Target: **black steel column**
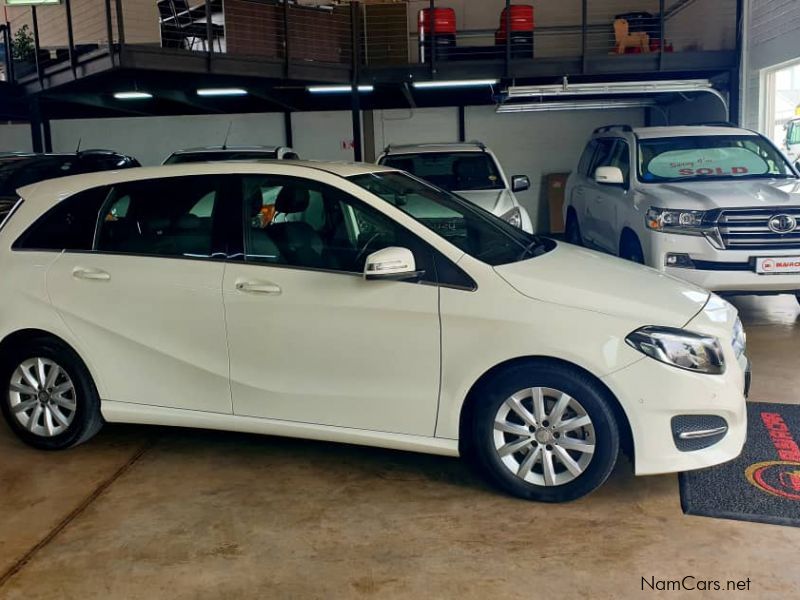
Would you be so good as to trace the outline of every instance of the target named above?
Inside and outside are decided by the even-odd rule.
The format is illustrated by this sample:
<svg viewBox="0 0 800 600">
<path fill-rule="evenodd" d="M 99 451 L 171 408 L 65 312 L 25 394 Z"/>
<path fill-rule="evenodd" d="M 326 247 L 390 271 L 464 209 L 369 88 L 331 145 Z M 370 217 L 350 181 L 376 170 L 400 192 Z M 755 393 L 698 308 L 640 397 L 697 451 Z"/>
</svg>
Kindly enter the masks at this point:
<svg viewBox="0 0 800 600">
<path fill-rule="evenodd" d="M 505 55 L 505 76 L 510 78 L 511 58 L 511 0 L 506 0 L 505 17 L 505 22 L 504 24 L 506 32 Z"/>
<path fill-rule="evenodd" d="M 15 78 L 13 68 L 13 60 L 11 44 L 10 27 L 8 23 L 0 24 L 0 30 L 2 33 L 2 41 L 5 51 L 5 65 L 7 80 L 10 83 L 14 83 Z"/>
<path fill-rule="evenodd" d="M 44 149 L 42 141 L 42 123 L 39 99 L 37 96 L 33 96 L 30 100 L 30 122 L 33 152 L 38 153 L 42 153 Z"/>
<path fill-rule="evenodd" d="M 290 111 L 284 111 L 284 120 L 285 142 L 288 147 L 293 147 L 293 134 L 292 117 Z"/>
<path fill-rule="evenodd" d="M 658 67 L 659 71 L 663 71 L 663 63 L 665 47 L 665 0 L 659 0 L 659 6 L 660 38 Z"/>
<path fill-rule="evenodd" d="M 429 5 L 428 30 L 430 42 L 430 66 L 431 76 L 435 75 L 436 71 L 436 28 L 435 5 L 435 0 L 430 0 Z"/>
<path fill-rule="evenodd" d="M 360 4 L 357 0 L 350 3 L 351 11 L 351 39 L 352 61 L 351 94 L 352 121 L 354 149 L 354 160 L 359 163 L 363 158 L 363 148 L 361 120 L 361 112 L 359 86 L 360 58 L 360 39 L 359 35 L 360 29 Z"/>
<path fill-rule="evenodd" d="M 50 154 L 53 150 L 52 139 L 51 124 L 50 119 L 43 115 L 42 120 L 44 143 L 44 151 Z"/>
<path fill-rule="evenodd" d="M 587 58 L 588 18 L 588 0 L 582 0 L 581 35 L 581 43 L 582 73 L 586 73 L 587 69 Z"/>
<path fill-rule="evenodd" d="M 284 3 L 283 16 L 284 52 L 284 74 L 285 78 L 289 79 L 290 63 L 290 51 L 289 28 L 289 24 L 290 20 L 289 15 L 289 0 L 283 0 Z"/>
<path fill-rule="evenodd" d="M 742 69 L 744 62 L 743 54 L 744 50 L 745 15 L 744 0 L 737 0 L 736 11 L 736 47 L 737 61 L 736 68 L 731 70 L 729 88 L 729 120 L 734 123 L 741 124 L 742 120 L 741 109 L 741 101 Z"/>
<path fill-rule="evenodd" d="M 104 6 L 106 21 L 107 47 L 112 63 L 114 59 L 114 45 L 113 24 L 111 10 L 111 0 L 104 0 Z"/>
<path fill-rule="evenodd" d="M 124 18 L 122 0 L 115 0 L 116 15 L 117 25 L 117 40 L 121 50 L 121 48 L 125 43 Z"/>
<path fill-rule="evenodd" d="M 205 0 L 206 26 L 206 39 L 208 62 L 209 71 L 211 64 L 211 60 L 213 53 L 213 26 L 211 8 L 211 0 Z"/>
<path fill-rule="evenodd" d="M 459 139 L 460 142 L 466 142 L 466 127 L 465 108 L 462 104 L 458 108 L 458 117 Z"/>
<path fill-rule="evenodd" d="M 35 62 L 36 72 L 40 87 L 43 87 L 43 79 L 42 66 L 40 60 L 40 48 L 39 33 L 37 9 L 36 6 L 31 6 L 31 16 L 33 31 L 34 42 Z"/>
<path fill-rule="evenodd" d="M 74 38 L 74 33 L 71 6 L 71 0 L 64 0 L 67 25 L 68 45 L 69 58 L 71 69 L 73 74 L 73 78 L 77 78 L 77 59 Z"/>
</svg>

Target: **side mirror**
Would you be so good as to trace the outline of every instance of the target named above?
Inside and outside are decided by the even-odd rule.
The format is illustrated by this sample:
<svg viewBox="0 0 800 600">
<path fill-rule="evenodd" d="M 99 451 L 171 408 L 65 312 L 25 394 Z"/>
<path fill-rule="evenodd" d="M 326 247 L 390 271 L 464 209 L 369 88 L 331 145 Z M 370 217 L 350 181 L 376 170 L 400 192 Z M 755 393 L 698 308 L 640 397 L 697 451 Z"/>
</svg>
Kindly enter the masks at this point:
<svg viewBox="0 0 800 600">
<path fill-rule="evenodd" d="M 605 166 L 607 167 L 598 167 L 595 172 L 594 178 L 595 182 L 605 185 L 612 185 L 621 186 L 625 183 L 622 171 L 617 167 Z"/>
<path fill-rule="evenodd" d="M 364 271 L 365 280 L 386 280 L 401 281 L 419 279 L 425 271 L 417 271 L 413 253 L 408 248 L 396 247 L 388 247 L 370 254 L 366 260 Z"/>
<path fill-rule="evenodd" d="M 512 177 L 512 192 L 519 192 L 524 191 L 530 189 L 530 181 L 528 177 L 523 175 L 516 175 Z"/>
</svg>

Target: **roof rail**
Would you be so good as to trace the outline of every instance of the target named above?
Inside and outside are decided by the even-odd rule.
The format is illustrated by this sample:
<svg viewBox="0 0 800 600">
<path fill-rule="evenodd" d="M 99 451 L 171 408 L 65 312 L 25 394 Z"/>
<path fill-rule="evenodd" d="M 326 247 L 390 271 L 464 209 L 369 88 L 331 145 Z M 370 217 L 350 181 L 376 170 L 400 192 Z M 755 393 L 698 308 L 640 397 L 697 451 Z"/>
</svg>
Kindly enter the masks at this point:
<svg viewBox="0 0 800 600">
<path fill-rule="evenodd" d="M 626 124 L 614 124 L 596 128 L 593 133 L 594 134 L 604 133 L 616 129 L 618 129 L 624 132 L 632 132 L 633 130 L 631 126 Z"/>
<path fill-rule="evenodd" d="M 694 125 L 707 126 L 723 127 L 736 128 L 741 128 L 741 126 L 735 123 L 727 121 L 716 121 L 712 122 L 701 122 Z"/>
</svg>

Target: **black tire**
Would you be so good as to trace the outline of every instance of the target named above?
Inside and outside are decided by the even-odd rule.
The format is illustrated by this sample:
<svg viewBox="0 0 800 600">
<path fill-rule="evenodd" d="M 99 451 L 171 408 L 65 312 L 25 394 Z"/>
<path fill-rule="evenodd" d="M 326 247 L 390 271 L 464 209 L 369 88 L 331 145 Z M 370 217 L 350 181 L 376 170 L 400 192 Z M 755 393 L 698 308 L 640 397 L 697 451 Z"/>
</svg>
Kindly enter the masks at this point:
<svg viewBox="0 0 800 600">
<path fill-rule="evenodd" d="M 574 211 L 570 210 L 567 216 L 567 221 L 565 227 L 565 240 L 569 243 L 579 246 L 584 246 L 579 223 L 575 214 Z"/>
<path fill-rule="evenodd" d="M 0 407 L 9 426 L 22 441 L 36 448 L 47 450 L 60 450 L 75 446 L 88 440 L 98 432 L 104 423 L 100 410 L 100 399 L 93 381 L 84 363 L 71 347 L 59 340 L 51 337 L 39 337 L 16 344 L 3 356 L 0 365 Z M 59 433 L 50 437 L 33 433 L 20 422 L 12 412 L 12 394 L 11 389 L 12 377 L 19 366 L 26 361 L 34 358 L 41 358 L 54 362 L 70 380 L 74 389 L 70 394 L 74 397 L 74 410 L 66 411 L 72 414 L 70 423 Z M 44 416 L 40 416 L 38 422 L 43 422 Z M 26 401 L 31 396 L 25 395 Z"/>
<path fill-rule="evenodd" d="M 617 461 L 620 447 L 620 432 L 606 390 L 584 372 L 566 365 L 549 361 L 513 366 L 497 374 L 477 391 L 472 421 L 467 429 L 470 437 L 469 458 L 489 481 L 506 492 L 522 499 L 553 503 L 571 501 L 587 495 L 602 485 L 610 475 Z M 538 387 L 549 388 L 566 393 L 578 402 L 589 418 L 594 429 L 593 436 L 578 441 L 594 441 L 594 451 L 583 472 L 568 481 L 555 485 L 537 484 L 524 480 L 510 470 L 500 457 L 495 440 L 495 419 L 507 400 L 518 392 Z M 531 476 L 544 479 L 543 468 L 535 462 Z M 502 434 L 509 443 L 523 439 L 513 434 Z M 522 461 L 540 442 L 534 442 L 518 460 Z M 569 474 L 563 462 L 555 463 L 568 478 Z M 540 452 L 551 451 L 551 446 L 541 443 Z M 542 475 L 534 472 L 539 467 Z M 571 451 L 573 458 L 579 455 Z"/>
<path fill-rule="evenodd" d="M 623 237 L 620 243 L 620 252 L 619 256 L 622 258 L 638 264 L 644 264 L 645 262 L 644 253 L 640 242 L 636 236 L 631 234 L 623 236 Z"/>
</svg>

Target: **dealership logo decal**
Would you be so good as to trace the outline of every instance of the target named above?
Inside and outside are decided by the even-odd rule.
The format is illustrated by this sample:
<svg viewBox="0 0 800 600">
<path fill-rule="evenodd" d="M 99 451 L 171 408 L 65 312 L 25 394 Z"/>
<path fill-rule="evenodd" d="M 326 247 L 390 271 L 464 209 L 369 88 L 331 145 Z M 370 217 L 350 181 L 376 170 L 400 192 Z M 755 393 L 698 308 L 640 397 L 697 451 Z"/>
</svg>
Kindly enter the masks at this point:
<svg viewBox="0 0 800 600">
<path fill-rule="evenodd" d="M 780 234 L 793 232 L 797 226 L 797 220 L 792 216 L 784 214 L 781 214 L 771 217 L 768 223 L 769 230 Z"/>
<path fill-rule="evenodd" d="M 762 421 L 767 430 L 780 460 L 762 462 L 751 465 L 746 469 L 745 474 L 749 482 L 759 489 L 769 494 L 790 500 L 800 501 L 800 447 L 794 439 L 788 426 L 779 413 L 762 412 L 760 416 Z"/>
</svg>

